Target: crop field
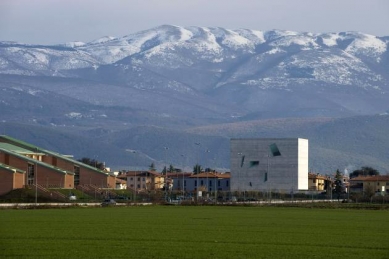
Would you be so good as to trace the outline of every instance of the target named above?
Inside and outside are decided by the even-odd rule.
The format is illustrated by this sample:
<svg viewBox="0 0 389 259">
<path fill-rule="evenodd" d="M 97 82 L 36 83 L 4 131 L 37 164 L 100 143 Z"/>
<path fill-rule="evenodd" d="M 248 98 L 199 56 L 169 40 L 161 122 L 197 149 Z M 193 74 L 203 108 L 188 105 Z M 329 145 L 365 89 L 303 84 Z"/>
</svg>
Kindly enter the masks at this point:
<svg viewBox="0 0 389 259">
<path fill-rule="evenodd" d="M 389 258 L 389 210 L 314 209 L 302 208 L 254 207 L 170 206 L 132 207 L 80 208 L 16 210 L 0 210 L 0 258 L 343 258 Z"/>
</svg>

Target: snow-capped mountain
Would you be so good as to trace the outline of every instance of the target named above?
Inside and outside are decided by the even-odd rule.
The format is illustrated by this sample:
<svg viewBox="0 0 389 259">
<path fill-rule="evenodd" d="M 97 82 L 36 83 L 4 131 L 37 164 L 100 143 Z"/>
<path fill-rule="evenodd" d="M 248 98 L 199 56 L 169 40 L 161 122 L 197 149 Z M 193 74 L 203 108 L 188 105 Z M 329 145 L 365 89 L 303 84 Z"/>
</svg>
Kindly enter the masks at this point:
<svg viewBox="0 0 389 259">
<path fill-rule="evenodd" d="M 106 36 L 88 43 L 72 42 L 54 46 L 28 45 L 12 42 L 0 42 L 0 75 L 48 76 L 54 80 L 61 77 L 77 80 L 84 80 L 140 90 L 146 90 L 150 93 L 171 95 L 185 103 L 193 97 L 206 104 L 216 99 L 216 104 L 231 107 L 237 116 L 255 117 L 316 116 L 344 116 L 348 115 L 378 113 L 388 110 L 389 76 L 389 37 L 378 37 L 357 32 L 321 33 L 309 33 L 277 30 L 263 31 L 244 29 L 231 30 L 223 28 L 185 27 L 165 25 L 122 37 Z M 166 113 L 182 111 L 174 107 L 171 112 L 171 102 L 157 102 L 151 107 L 132 99 L 132 107 L 155 111 L 162 105 Z M 104 103 L 104 99 L 91 97 L 94 104 Z M 105 96 L 114 98 L 115 93 L 109 91 Z M 227 109 L 221 114 L 230 114 L 231 110 Z M 129 103 L 129 98 L 120 103 Z M 219 112 L 226 108 L 218 107 Z"/>
<path fill-rule="evenodd" d="M 184 67 L 196 68 L 200 62 L 206 62 L 221 73 L 231 70 L 230 64 L 234 64 L 234 70 L 239 70 L 243 64 L 245 73 L 238 74 L 251 79 L 244 81 L 236 80 L 236 73 L 229 79 L 244 84 L 256 79 L 259 84 L 274 77 L 297 78 L 306 78 L 322 82 L 348 84 L 354 82 L 357 73 L 365 75 L 371 85 L 385 81 L 374 69 L 374 65 L 388 64 L 388 40 L 371 35 L 355 32 L 327 33 L 318 34 L 276 30 L 270 31 L 260 31 L 244 29 L 232 30 L 221 28 L 183 27 L 164 25 L 159 27 L 118 38 L 107 36 L 88 43 L 78 42 L 71 42 L 56 46 L 41 46 L 20 44 L 12 42 L 0 42 L 1 74 L 26 74 L 21 71 L 29 71 L 29 75 L 55 75 L 52 71 L 68 70 L 114 64 L 126 58 L 134 64 L 146 64 L 153 67 L 162 67 L 166 69 L 178 69 Z M 276 74 L 269 77 L 254 74 L 265 65 Z M 306 70 L 302 75 L 291 75 L 288 71 L 292 68 Z M 334 81 L 334 77 L 338 77 L 338 73 L 342 73 L 342 78 Z M 219 85 L 228 82 L 228 80 L 220 80 Z M 247 71 L 247 66 L 251 66 L 254 71 Z M 312 68 L 307 75 L 306 67 Z M 329 70 L 328 66 L 335 67 Z"/>
<path fill-rule="evenodd" d="M 128 156 L 123 149 L 140 149 L 147 158 L 165 159 L 156 146 L 171 146 L 171 161 L 182 159 L 181 153 L 190 155 L 193 163 L 198 159 L 191 148 L 194 142 L 206 143 L 207 148 L 220 151 L 214 161 L 219 160 L 222 166 L 228 166 L 228 138 L 233 137 L 293 136 L 312 138 L 312 149 L 318 151 L 313 156 L 314 168 L 326 168 L 327 164 L 340 163 L 338 149 L 348 153 L 347 159 L 343 158 L 341 166 L 353 159 L 364 166 L 370 161 L 384 166 L 387 156 L 380 145 L 387 143 L 388 116 L 368 117 L 374 114 L 387 114 L 389 110 L 389 37 L 378 37 L 358 32 L 316 33 L 274 30 L 268 31 L 163 25 L 159 27 L 120 37 L 106 36 L 90 42 L 70 42 L 54 46 L 30 45 L 9 41 L 0 42 L 0 112 L 0 127 L 6 128 L 22 138 L 30 129 L 47 139 L 48 133 L 57 141 L 57 134 L 75 134 L 84 138 L 90 137 L 92 142 L 97 138 L 119 152 L 111 155 L 115 159 L 121 157 L 117 165 L 128 163 Z M 72 150 L 68 139 L 78 139 L 73 136 L 63 140 L 62 148 L 67 152 L 81 155 L 96 152 L 91 148 Z M 372 134 L 368 135 L 364 132 L 348 133 L 359 125 Z M 344 117 L 355 116 L 351 123 Z"/>
</svg>

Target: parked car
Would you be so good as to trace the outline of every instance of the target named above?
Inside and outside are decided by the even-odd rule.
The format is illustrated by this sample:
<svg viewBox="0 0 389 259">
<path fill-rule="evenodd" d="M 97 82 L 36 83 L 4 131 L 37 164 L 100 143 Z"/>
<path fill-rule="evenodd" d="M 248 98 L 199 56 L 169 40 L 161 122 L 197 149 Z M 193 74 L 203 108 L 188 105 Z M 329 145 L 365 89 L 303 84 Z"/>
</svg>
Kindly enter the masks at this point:
<svg viewBox="0 0 389 259">
<path fill-rule="evenodd" d="M 71 195 L 70 197 L 69 195 L 69 200 L 73 201 L 78 199 L 77 198 L 75 195 Z"/>
<path fill-rule="evenodd" d="M 103 201 L 101 205 L 102 206 L 112 206 L 116 205 L 116 201 L 112 199 L 107 199 Z"/>
</svg>

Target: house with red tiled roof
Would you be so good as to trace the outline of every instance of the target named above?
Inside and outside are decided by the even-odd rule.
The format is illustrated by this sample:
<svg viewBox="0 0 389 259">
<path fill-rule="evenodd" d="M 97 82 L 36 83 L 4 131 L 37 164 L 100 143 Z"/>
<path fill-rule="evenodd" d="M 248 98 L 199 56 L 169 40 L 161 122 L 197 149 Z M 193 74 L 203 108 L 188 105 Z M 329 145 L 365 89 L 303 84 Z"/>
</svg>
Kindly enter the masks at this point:
<svg viewBox="0 0 389 259">
<path fill-rule="evenodd" d="M 351 192 L 365 192 L 369 190 L 371 190 L 377 193 L 385 192 L 385 193 L 389 194 L 389 175 L 378 175 L 374 176 L 360 176 L 353 178 L 350 179 L 350 184 Z"/>
<path fill-rule="evenodd" d="M 318 174 L 312 173 L 308 173 L 308 189 L 311 191 L 325 191 L 326 181 L 328 181 L 328 177 Z"/>
</svg>

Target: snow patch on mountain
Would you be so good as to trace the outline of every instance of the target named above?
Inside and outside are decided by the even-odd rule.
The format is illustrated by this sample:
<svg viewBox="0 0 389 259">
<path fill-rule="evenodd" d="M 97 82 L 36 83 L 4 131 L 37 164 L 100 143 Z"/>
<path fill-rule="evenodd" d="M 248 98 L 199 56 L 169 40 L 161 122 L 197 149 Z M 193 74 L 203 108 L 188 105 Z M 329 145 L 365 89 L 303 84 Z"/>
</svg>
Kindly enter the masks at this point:
<svg viewBox="0 0 389 259">
<path fill-rule="evenodd" d="M 98 39 L 92 41 L 87 44 L 98 44 L 105 43 L 109 41 L 111 41 L 117 39 L 116 37 L 109 36 L 106 36 L 102 37 Z"/>
<path fill-rule="evenodd" d="M 359 37 L 355 38 L 351 44 L 346 48 L 346 51 L 355 54 L 361 53 L 365 55 L 370 55 L 377 56 L 385 52 L 387 49 L 386 43 L 381 40 L 375 36 L 366 34 L 359 34 Z"/>
<path fill-rule="evenodd" d="M 245 29 L 240 29 L 236 30 L 233 30 L 241 36 L 247 39 L 253 43 L 251 44 L 258 45 L 263 43 L 267 40 L 265 40 L 264 32 L 260 31 Z"/>
<path fill-rule="evenodd" d="M 68 42 L 64 44 L 59 45 L 62 46 L 74 48 L 84 46 L 86 43 L 78 41 L 73 41 L 75 42 Z"/>
<path fill-rule="evenodd" d="M 304 47 L 317 48 L 318 48 L 318 44 L 315 41 L 315 39 L 309 36 L 305 35 L 289 35 L 276 39 L 268 45 L 273 46 L 288 47 L 292 45 L 299 45 Z"/>
<path fill-rule="evenodd" d="M 339 39 L 339 35 L 336 33 L 330 33 L 326 34 L 320 35 L 322 39 L 324 44 L 330 47 L 338 45 L 337 44 L 337 40 Z"/>
<path fill-rule="evenodd" d="M 187 41 L 191 39 L 192 39 L 193 35 L 193 33 L 191 31 L 181 27 L 179 27 L 180 33 L 181 33 L 181 37 L 179 41 Z"/>
</svg>

